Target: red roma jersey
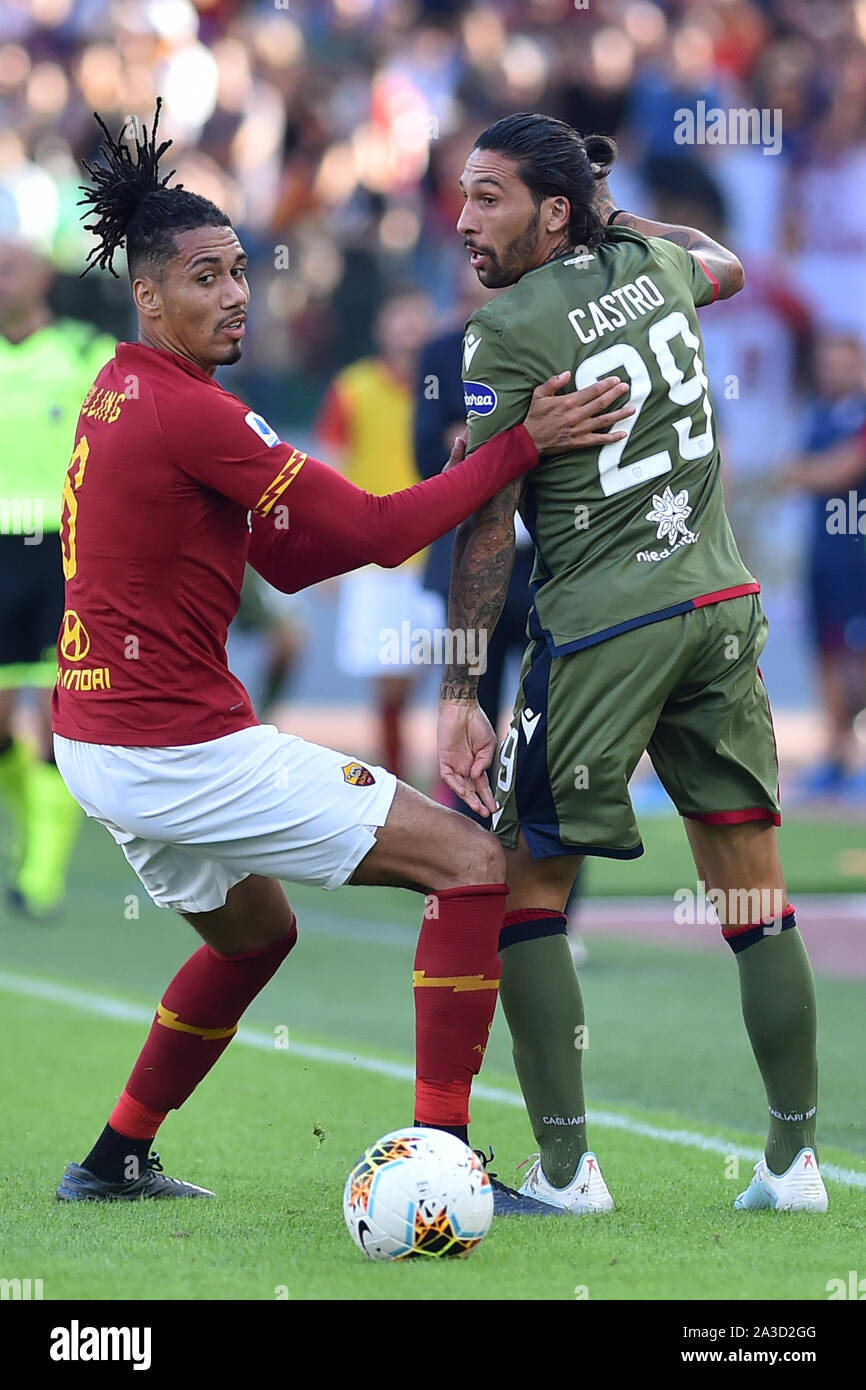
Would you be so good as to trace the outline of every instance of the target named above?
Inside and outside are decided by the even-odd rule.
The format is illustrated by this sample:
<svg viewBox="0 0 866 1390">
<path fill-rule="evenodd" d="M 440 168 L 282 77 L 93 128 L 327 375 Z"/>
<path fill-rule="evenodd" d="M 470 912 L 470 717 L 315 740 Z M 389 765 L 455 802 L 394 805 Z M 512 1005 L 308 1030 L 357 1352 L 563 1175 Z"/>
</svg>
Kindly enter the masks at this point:
<svg viewBox="0 0 866 1390">
<path fill-rule="evenodd" d="M 120 745 L 171 746 L 215 739 L 257 723 L 246 691 L 228 670 L 225 652 L 227 629 L 236 612 L 246 561 L 277 588 L 290 592 L 369 563 L 396 567 L 448 530 L 539 461 L 531 436 L 521 424 L 506 430 L 456 466 L 399 492 L 378 496 L 360 489 L 333 469 L 284 443 L 264 420 L 194 364 L 171 352 L 122 343 L 85 397 L 64 489 L 61 522 L 66 599 L 58 645 L 59 671 L 53 699 L 53 728 L 72 740 Z"/>
<path fill-rule="evenodd" d="M 257 723 L 247 692 L 228 669 L 225 650 L 226 631 L 236 612 L 250 541 L 248 513 L 268 517 L 307 457 L 280 440 L 267 423 L 201 369 L 177 354 L 123 342 L 98 376 L 83 403 L 64 491 L 61 529 L 66 587 L 65 611 L 58 643 L 59 672 L 53 698 L 53 728 L 74 741 L 165 747 L 214 739 Z"/>
</svg>

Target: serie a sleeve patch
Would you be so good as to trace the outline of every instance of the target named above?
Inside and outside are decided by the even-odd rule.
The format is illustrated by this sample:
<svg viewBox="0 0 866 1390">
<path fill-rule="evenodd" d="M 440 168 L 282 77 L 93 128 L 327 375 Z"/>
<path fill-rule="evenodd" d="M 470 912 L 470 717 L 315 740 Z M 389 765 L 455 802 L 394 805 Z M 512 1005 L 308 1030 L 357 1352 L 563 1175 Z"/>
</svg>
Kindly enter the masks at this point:
<svg viewBox="0 0 866 1390">
<path fill-rule="evenodd" d="M 252 411 L 247 411 L 244 420 L 248 427 L 254 431 L 265 443 L 270 448 L 280 442 L 280 437 L 263 417 Z"/>
</svg>

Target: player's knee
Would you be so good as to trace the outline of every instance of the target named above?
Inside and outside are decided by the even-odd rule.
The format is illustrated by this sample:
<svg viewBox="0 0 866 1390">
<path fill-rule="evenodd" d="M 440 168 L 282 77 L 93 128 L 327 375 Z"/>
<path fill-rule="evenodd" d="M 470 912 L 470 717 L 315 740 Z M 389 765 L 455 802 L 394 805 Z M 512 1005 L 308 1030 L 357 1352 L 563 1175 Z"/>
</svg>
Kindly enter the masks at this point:
<svg viewBox="0 0 866 1390">
<path fill-rule="evenodd" d="M 487 831 L 455 812 L 449 812 L 449 834 L 436 842 L 435 849 L 430 844 L 424 868 L 417 878 L 429 893 L 463 886 L 505 882 L 506 865 L 505 854 L 497 839 Z"/>
<path fill-rule="evenodd" d="M 506 864 L 505 853 L 500 843 L 492 834 L 480 827 L 472 826 L 472 834 L 467 844 L 469 859 L 466 882 L 478 884 L 489 883 L 501 883 L 505 882 Z"/>
</svg>

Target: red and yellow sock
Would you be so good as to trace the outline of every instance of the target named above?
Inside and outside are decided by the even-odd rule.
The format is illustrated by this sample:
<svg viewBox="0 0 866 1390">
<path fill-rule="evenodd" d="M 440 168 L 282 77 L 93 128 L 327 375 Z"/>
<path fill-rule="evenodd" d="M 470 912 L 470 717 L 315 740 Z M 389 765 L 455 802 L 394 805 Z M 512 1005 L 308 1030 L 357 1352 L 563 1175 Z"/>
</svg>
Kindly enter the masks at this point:
<svg viewBox="0 0 866 1390">
<path fill-rule="evenodd" d="M 145 1043 L 124 1090 L 110 1116 L 109 1126 L 82 1165 L 110 1180 L 119 1181 L 124 1176 L 123 1161 L 137 1146 L 146 1149 L 168 1112 L 181 1106 L 222 1054 L 237 1031 L 239 1018 L 280 966 L 298 939 L 296 921 L 288 934 L 264 948 L 229 956 L 220 954 L 205 944 L 183 965 L 166 990 Z"/>
<path fill-rule="evenodd" d="M 468 1124 L 470 1087 L 481 1066 L 496 1005 L 501 968 L 497 949 L 508 889 L 503 883 L 452 888 L 430 896 L 418 943 L 413 977 L 416 1017 L 416 1063 L 415 1122 L 420 1125 L 459 1130 Z"/>
</svg>

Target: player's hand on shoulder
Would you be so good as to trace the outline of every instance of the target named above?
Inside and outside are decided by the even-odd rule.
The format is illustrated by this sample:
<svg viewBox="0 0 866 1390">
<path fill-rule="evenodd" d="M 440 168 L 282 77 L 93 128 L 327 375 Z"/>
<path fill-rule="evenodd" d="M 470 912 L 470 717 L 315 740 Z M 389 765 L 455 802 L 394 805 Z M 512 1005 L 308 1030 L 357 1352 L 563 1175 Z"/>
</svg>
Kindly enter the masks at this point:
<svg viewBox="0 0 866 1390">
<path fill-rule="evenodd" d="M 467 431 L 464 427 L 456 436 L 452 445 L 449 457 L 442 470 L 444 472 L 461 462 L 465 458 L 467 438 Z"/>
<path fill-rule="evenodd" d="M 629 384 L 616 377 L 607 377 L 575 392 L 564 395 L 557 394 L 570 378 L 570 372 L 564 372 L 550 378 L 535 389 L 524 424 L 540 454 L 559 454 L 579 448 L 607 444 L 625 438 L 627 431 L 611 429 L 613 425 L 634 413 L 635 407 L 629 405 L 617 407 L 616 403 L 630 390 Z"/>
<path fill-rule="evenodd" d="M 485 714 L 474 701 L 440 700 L 437 737 L 441 780 L 463 800 L 470 809 L 482 815 L 495 813 L 496 805 L 486 773 L 492 762 L 496 746 L 496 734 Z"/>
</svg>

